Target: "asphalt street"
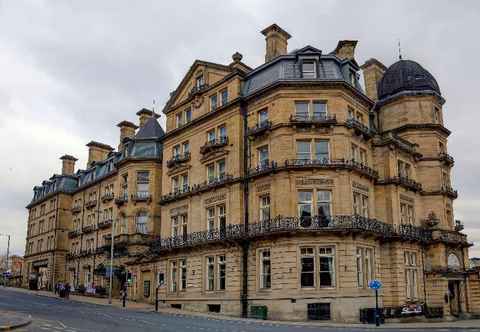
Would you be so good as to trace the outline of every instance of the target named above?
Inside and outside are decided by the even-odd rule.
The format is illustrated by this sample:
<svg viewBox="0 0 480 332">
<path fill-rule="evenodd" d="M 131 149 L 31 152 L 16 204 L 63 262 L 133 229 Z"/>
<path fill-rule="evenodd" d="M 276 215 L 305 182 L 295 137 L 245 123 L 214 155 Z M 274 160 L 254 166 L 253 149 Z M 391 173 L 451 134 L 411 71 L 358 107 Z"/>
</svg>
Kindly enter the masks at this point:
<svg viewBox="0 0 480 332">
<path fill-rule="evenodd" d="M 0 288 L 0 309 L 21 312 L 30 314 L 33 318 L 32 324 L 27 327 L 18 329 L 17 331 L 43 331 L 66 332 L 82 332 L 105 331 L 112 332 L 135 331 L 190 332 L 194 331 L 217 332 L 248 332 L 252 331 L 267 332 L 307 331 L 338 332 L 339 328 L 323 328 L 307 326 L 300 326 L 271 323 L 267 321 L 233 320 L 225 320 L 218 318 L 197 317 L 186 315 L 178 315 L 136 311 L 106 306 L 83 303 L 21 293 Z M 344 329 L 350 331 L 367 331 L 364 329 Z"/>
</svg>

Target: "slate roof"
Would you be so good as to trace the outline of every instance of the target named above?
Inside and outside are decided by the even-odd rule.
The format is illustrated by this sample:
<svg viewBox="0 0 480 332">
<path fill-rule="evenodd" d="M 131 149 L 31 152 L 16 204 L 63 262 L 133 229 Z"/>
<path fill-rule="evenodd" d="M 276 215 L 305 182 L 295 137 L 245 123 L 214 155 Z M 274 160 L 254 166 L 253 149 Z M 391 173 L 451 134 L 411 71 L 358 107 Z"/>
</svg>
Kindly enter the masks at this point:
<svg viewBox="0 0 480 332">
<path fill-rule="evenodd" d="M 155 117 L 150 117 L 147 121 L 139 130 L 137 134 L 136 134 L 134 138 L 137 139 L 151 139 L 160 138 L 164 136 L 165 134 L 164 130 L 162 128 Z"/>
<path fill-rule="evenodd" d="M 387 69 L 379 83 L 377 89 L 379 99 L 383 99 L 402 92 L 421 91 L 426 91 L 433 92 L 439 95 L 441 95 L 440 89 L 438 84 L 434 77 L 429 72 L 416 62 L 411 60 L 399 60 Z"/>
</svg>

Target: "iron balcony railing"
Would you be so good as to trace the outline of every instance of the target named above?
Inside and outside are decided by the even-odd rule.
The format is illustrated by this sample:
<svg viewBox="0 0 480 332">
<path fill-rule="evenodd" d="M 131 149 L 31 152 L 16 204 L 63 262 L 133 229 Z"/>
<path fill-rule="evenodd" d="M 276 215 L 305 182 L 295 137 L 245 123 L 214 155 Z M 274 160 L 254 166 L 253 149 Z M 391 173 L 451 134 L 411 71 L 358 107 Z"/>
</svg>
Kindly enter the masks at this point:
<svg viewBox="0 0 480 332">
<path fill-rule="evenodd" d="M 208 88 L 210 86 L 207 84 L 203 84 L 199 86 L 196 86 L 198 85 L 193 86 L 189 93 L 189 96 L 191 96 L 202 92 Z"/>
<path fill-rule="evenodd" d="M 445 164 L 449 165 L 453 165 L 454 163 L 454 158 L 452 156 L 445 152 L 441 152 L 440 154 L 439 152 L 439 159 L 445 163 Z"/>
<path fill-rule="evenodd" d="M 182 248 L 198 246 L 223 241 L 234 241 L 251 240 L 268 236 L 307 232 L 346 233 L 344 232 L 359 233 L 366 233 L 385 240 L 398 238 L 407 241 L 413 241 L 425 243 L 431 240 L 431 231 L 423 228 L 410 225 L 394 225 L 384 223 L 375 219 L 371 219 L 355 215 L 340 215 L 342 216 L 304 218 L 279 216 L 273 219 L 259 223 L 249 224 L 247 228 L 244 224 L 229 224 L 222 228 L 206 231 L 196 232 L 178 236 L 165 238 L 157 238 L 152 243 L 151 249 L 156 253 Z"/>
<path fill-rule="evenodd" d="M 73 230 L 68 232 L 68 237 L 70 238 L 74 238 L 80 236 L 81 232 L 81 230 L 80 230 L 76 229 L 78 230 Z"/>
<path fill-rule="evenodd" d="M 407 189 L 417 192 L 422 190 L 422 185 L 419 183 L 408 177 L 402 176 L 396 176 L 394 177 L 387 177 L 384 179 L 379 180 L 378 179 L 377 184 L 383 185 L 387 185 L 392 184 L 399 185 Z"/>
<path fill-rule="evenodd" d="M 458 197 L 458 191 L 453 189 L 451 186 L 447 185 L 442 185 L 441 188 L 441 192 L 446 195 L 450 198 L 455 199 Z"/>
<path fill-rule="evenodd" d="M 77 213 L 81 212 L 82 209 L 80 205 L 76 205 L 74 206 L 73 206 L 71 210 L 73 214 L 77 214 Z"/>
<path fill-rule="evenodd" d="M 151 200 L 151 195 L 149 191 L 138 191 L 134 194 L 132 194 L 132 201 L 137 202 L 146 202 Z"/>
<path fill-rule="evenodd" d="M 222 176 L 215 177 L 201 183 L 188 186 L 184 186 L 177 189 L 173 191 L 168 194 L 161 196 L 159 204 L 165 204 L 169 202 L 174 201 L 178 199 L 192 195 L 218 187 L 232 182 L 240 178 L 234 178 L 232 175 L 226 174 Z"/>
<path fill-rule="evenodd" d="M 86 203 L 85 205 L 87 209 L 89 209 L 95 207 L 97 205 L 97 201 L 98 200 L 94 199 L 92 200 L 91 200 L 87 202 Z"/>
<path fill-rule="evenodd" d="M 102 202 L 105 202 L 110 201 L 114 199 L 114 193 L 112 192 L 107 192 L 109 193 L 105 193 L 101 198 Z"/>
<path fill-rule="evenodd" d="M 95 225 L 87 225 L 83 227 L 82 230 L 83 233 L 89 233 L 94 231 L 95 229 Z"/>
<path fill-rule="evenodd" d="M 189 161 L 191 157 L 190 152 L 185 152 L 185 153 L 173 156 L 172 159 L 168 160 L 166 165 L 167 165 L 168 168 L 172 168 L 176 166 Z"/>
<path fill-rule="evenodd" d="M 296 125 L 316 125 L 314 124 L 321 125 L 333 125 L 337 123 L 336 117 L 335 115 L 319 114 L 292 114 L 290 117 L 290 123 Z"/>
<path fill-rule="evenodd" d="M 374 135 L 374 131 L 369 127 L 358 120 L 353 118 L 351 118 L 346 121 L 346 126 L 349 128 L 354 129 L 357 134 L 362 134 L 365 138 L 371 137 Z"/>
<path fill-rule="evenodd" d="M 219 148 L 221 148 L 227 145 L 228 143 L 228 138 L 227 136 L 223 136 L 218 138 L 212 139 L 208 141 L 200 148 L 200 152 L 201 154 L 205 154 Z"/>
<path fill-rule="evenodd" d="M 250 136 L 257 136 L 261 135 L 272 128 L 272 122 L 269 120 L 265 120 L 261 122 L 250 128 L 248 128 L 247 134 Z"/>
<path fill-rule="evenodd" d="M 115 202 L 117 205 L 121 205 L 127 202 L 128 202 L 128 192 L 124 192 L 120 194 L 119 197 L 115 198 Z"/>
<path fill-rule="evenodd" d="M 107 219 L 105 220 L 99 221 L 98 224 L 98 228 L 101 229 L 107 228 L 111 226 L 113 222 L 113 219 Z"/>
</svg>

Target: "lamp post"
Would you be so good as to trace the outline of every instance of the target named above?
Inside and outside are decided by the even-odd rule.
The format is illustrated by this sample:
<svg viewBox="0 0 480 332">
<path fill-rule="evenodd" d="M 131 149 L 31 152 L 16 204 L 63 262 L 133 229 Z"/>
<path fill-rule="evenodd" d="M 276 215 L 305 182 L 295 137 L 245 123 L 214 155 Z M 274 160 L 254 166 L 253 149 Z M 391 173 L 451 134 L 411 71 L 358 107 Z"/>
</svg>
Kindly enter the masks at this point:
<svg viewBox="0 0 480 332">
<path fill-rule="evenodd" d="M 110 262 L 109 289 L 109 296 L 108 303 L 112 305 L 112 293 L 113 273 L 113 264 L 114 248 L 114 244 L 115 228 L 116 220 L 114 219 L 112 223 L 111 243 L 110 254 Z"/>
</svg>

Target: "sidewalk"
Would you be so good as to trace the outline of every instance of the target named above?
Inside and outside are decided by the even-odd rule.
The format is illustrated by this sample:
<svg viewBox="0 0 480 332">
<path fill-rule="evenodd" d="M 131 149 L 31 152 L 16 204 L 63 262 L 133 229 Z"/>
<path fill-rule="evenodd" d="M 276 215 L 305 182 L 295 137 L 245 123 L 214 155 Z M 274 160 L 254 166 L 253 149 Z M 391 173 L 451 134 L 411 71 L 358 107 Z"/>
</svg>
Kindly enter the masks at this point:
<svg viewBox="0 0 480 332">
<path fill-rule="evenodd" d="M 31 316 L 23 313 L 7 311 L 0 310 L 0 331 L 10 330 L 22 327 L 27 325 L 31 323 Z"/>
<path fill-rule="evenodd" d="M 226 316 L 219 314 L 192 312 L 160 306 L 158 313 L 169 314 L 179 316 L 202 317 L 207 319 L 230 320 L 238 320 L 269 324 L 299 326 L 306 326 L 332 328 L 378 329 L 396 329 L 407 330 L 430 329 L 461 329 L 476 330 L 480 331 L 480 319 L 462 320 L 447 322 L 429 322 L 407 323 L 388 323 L 379 327 L 367 324 L 349 324 L 339 323 L 317 322 L 312 321 L 304 322 L 277 321 L 267 320 L 246 319 L 235 317 Z M 108 299 L 91 297 L 87 296 L 71 295 L 69 300 L 80 302 L 101 305 L 108 305 Z M 131 301 L 127 301 L 126 306 L 126 310 L 130 310 L 150 312 L 154 312 L 155 310 L 153 305 Z M 58 298 L 54 293 L 45 291 L 34 291 L 18 288 L 9 288 L 7 289 L 34 295 Z M 112 306 L 122 308 L 122 302 L 117 299 L 113 299 Z"/>
</svg>

